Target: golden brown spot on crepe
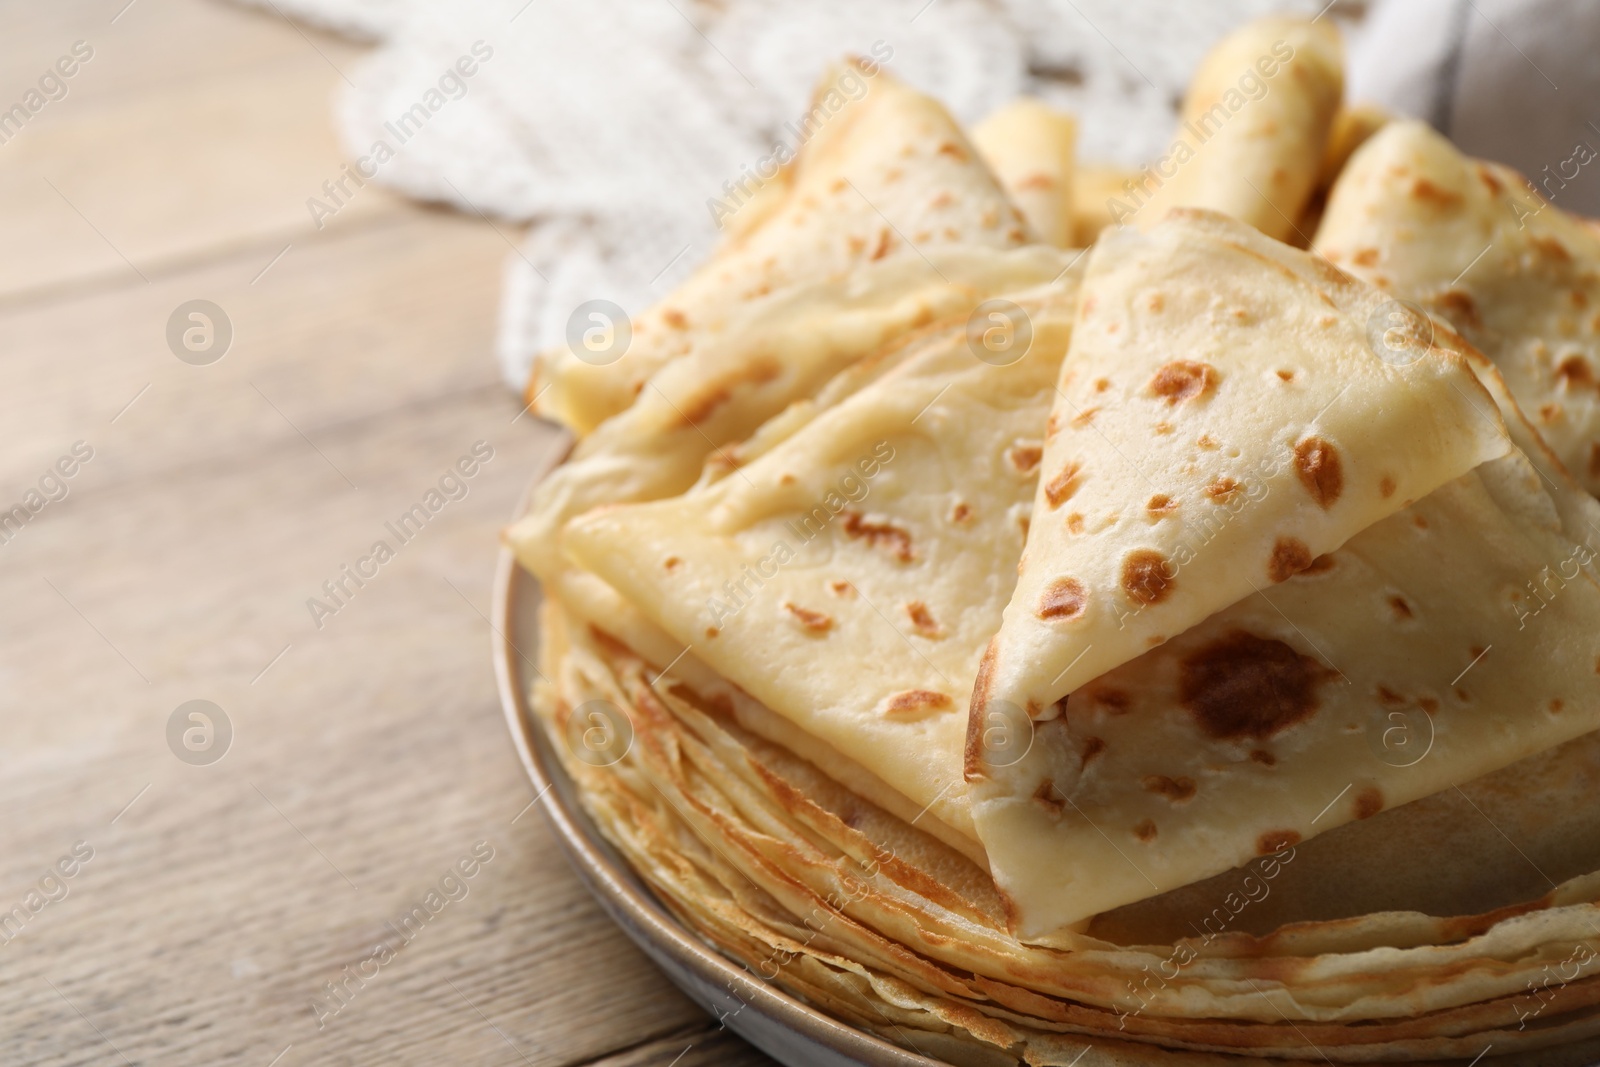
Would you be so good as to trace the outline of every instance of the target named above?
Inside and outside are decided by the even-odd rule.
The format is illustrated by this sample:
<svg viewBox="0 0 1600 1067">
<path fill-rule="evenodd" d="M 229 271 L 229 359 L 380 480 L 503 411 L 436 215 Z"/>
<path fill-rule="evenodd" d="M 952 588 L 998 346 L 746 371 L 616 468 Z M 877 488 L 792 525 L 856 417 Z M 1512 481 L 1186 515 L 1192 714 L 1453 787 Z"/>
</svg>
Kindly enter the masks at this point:
<svg viewBox="0 0 1600 1067">
<path fill-rule="evenodd" d="M 1504 187 L 1489 169 L 1480 164 L 1475 168 L 1479 178 L 1492 194 L 1498 195 L 1504 191 Z"/>
<path fill-rule="evenodd" d="M 675 570 L 681 565 L 682 561 L 678 556 L 668 556 L 664 562 L 664 566 L 669 572 Z"/>
<path fill-rule="evenodd" d="M 984 717 L 981 713 L 986 709 L 994 680 L 994 669 L 997 656 L 996 639 L 991 639 L 981 658 L 970 701 L 967 728 L 963 749 L 963 775 L 969 779 L 984 776 L 984 766 L 981 758 L 984 746 Z"/>
<path fill-rule="evenodd" d="M 920 717 L 930 712 L 946 710 L 954 706 L 954 702 L 948 695 L 935 691 L 917 689 L 899 692 L 892 695 L 883 705 L 882 712 L 886 716 L 896 718 L 909 718 Z"/>
<path fill-rule="evenodd" d="M 1045 620 L 1068 619 L 1078 618 L 1084 613 L 1087 603 L 1087 593 L 1081 582 L 1068 576 L 1053 580 L 1044 590 L 1036 610 L 1038 617 Z"/>
<path fill-rule="evenodd" d="M 1149 388 L 1156 395 L 1166 399 L 1169 405 L 1175 405 L 1183 401 L 1200 398 L 1215 385 L 1217 377 L 1215 369 L 1208 364 L 1191 361 L 1173 361 L 1161 367 L 1150 381 Z"/>
<path fill-rule="evenodd" d="M 708 638 L 714 638 L 718 636 L 720 632 L 719 628 L 715 626 L 708 626 L 705 630 L 705 636 Z"/>
<path fill-rule="evenodd" d="M 1048 190 L 1053 189 L 1055 184 L 1054 180 L 1050 175 L 1042 173 L 1035 173 L 1023 179 L 1016 184 L 1018 189 L 1033 189 Z"/>
<path fill-rule="evenodd" d="M 1560 713 L 1564 708 L 1564 703 L 1560 698 L 1550 700 L 1548 707 L 1550 712 L 1555 713 Z"/>
<path fill-rule="evenodd" d="M 864 251 L 866 243 L 864 238 L 858 235 L 850 235 L 847 242 L 851 255 L 858 255 Z"/>
<path fill-rule="evenodd" d="M 1117 715 L 1125 714 L 1132 708 L 1132 698 L 1125 692 L 1111 688 L 1097 688 L 1088 694 L 1089 701 L 1104 708 L 1112 714 Z"/>
<path fill-rule="evenodd" d="M 1281 641 L 1236 630 L 1189 655 L 1180 666 L 1179 702 L 1193 715 L 1201 729 L 1211 737 L 1223 740 L 1249 738 L 1265 740 L 1309 717 L 1318 709 L 1317 687 L 1329 673 L 1320 664 Z"/>
<path fill-rule="evenodd" d="M 1258 855 L 1267 855 L 1279 852 L 1300 842 L 1302 836 L 1294 830 L 1278 830 L 1265 832 L 1258 837 L 1257 844 Z"/>
<path fill-rule="evenodd" d="M 881 522 L 866 521 L 860 512 L 850 511 L 845 513 L 842 528 L 848 537 L 866 540 L 871 547 L 883 547 L 902 562 L 909 562 L 914 558 L 911 535 L 908 531 L 887 521 Z"/>
<path fill-rule="evenodd" d="M 1100 409 L 1097 407 L 1090 407 L 1081 411 L 1072 419 L 1071 424 L 1073 428 L 1081 428 L 1090 424 Z"/>
<path fill-rule="evenodd" d="M 1111 383 L 1109 379 L 1103 378 L 1095 380 L 1094 388 L 1097 393 L 1104 392 L 1110 388 Z"/>
<path fill-rule="evenodd" d="M 930 203 L 930 208 L 935 209 L 945 208 L 954 202 L 954 197 L 947 189 L 937 194 Z"/>
<path fill-rule="evenodd" d="M 1568 263 L 1572 260 L 1570 253 L 1560 241 L 1552 237 L 1546 236 L 1531 236 L 1528 243 L 1537 251 L 1546 257 L 1559 262 Z"/>
<path fill-rule="evenodd" d="M 1591 387 L 1595 385 L 1595 377 L 1593 369 L 1586 359 L 1579 355 L 1572 355 L 1563 360 L 1556 369 L 1556 374 L 1568 388 L 1575 387 Z"/>
<path fill-rule="evenodd" d="M 1558 420 L 1562 412 L 1558 404 L 1550 403 L 1541 406 L 1538 412 L 1541 423 L 1547 425 L 1552 424 Z"/>
<path fill-rule="evenodd" d="M 779 484 L 785 486 L 794 484 L 797 478 L 792 473 L 786 472 L 779 476 Z"/>
<path fill-rule="evenodd" d="M 1075 512 L 1069 514 L 1066 519 L 1066 524 L 1069 532 L 1075 535 L 1082 534 L 1085 529 L 1085 517 L 1080 513 Z"/>
<path fill-rule="evenodd" d="M 1321 574 L 1332 570 L 1336 565 L 1333 556 L 1326 554 L 1314 558 L 1310 565 L 1299 573 L 1306 574 Z"/>
<path fill-rule="evenodd" d="M 1576 290 L 1569 291 L 1568 298 L 1575 309 L 1582 309 L 1588 306 L 1588 296 L 1581 290 Z"/>
<path fill-rule="evenodd" d="M 1242 489 L 1242 485 L 1236 480 L 1227 476 L 1219 476 L 1206 485 L 1203 490 L 1206 496 L 1218 504 L 1225 504 L 1230 500 Z"/>
<path fill-rule="evenodd" d="M 1280 369 L 1275 372 L 1279 378 L 1285 382 L 1292 381 L 1294 377 L 1294 371 L 1287 369 Z"/>
<path fill-rule="evenodd" d="M 1047 502 L 1052 509 L 1057 508 L 1074 494 L 1081 485 L 1079 478 L 1083 465 L 1075 461 L 1069 461 L 1063 469 L 1045 486 L 1044 491 Z"/>
<path fill-rule="evenodd" d="M 1210 451 L 1218 449 L 1220 445 L 1210 434 L 1203 434 L 1197 441 L 1197 446 L 1202 449 Z"/>
<path fill-rule="evenodd" d="M 682 330 L 688 328 L 688 319 L 682 311 L 669 308 L 662 312 L 663 321 L 673 329 Z"/>
<path fill-rule="evenodd" d="M 889 253 L 891 242 L 890 230 L 885 229 L 880 231 L 877 244 L 873 251 L 869 257 L 870 261 L 876 261 L 881 259 Z"/>
<path fill-rule="evenodd" d="M 1437 712 L 1439 708 L 1439 703 L 1437 699 L 1426 696 L 1422 696 L 1418 698 L 1417 703 L 1424 711 L 1431 715 Z"/>
<path fill-rule="evenodd" d="M 1357 794 L 1354 800 L 1354 813 L 1356 819 L 1363 820 L 1377 814 L 1384 809 L 1384 798 L 1381 790 L 1376 787 L 1368 787 Z"/>
<path fill-rule="evenodd" d="M 1153 516 L 1162 516 L 1176 509 L 1177 503 L 1169 496 L 1165 494 L 1154 494 L 1147 503 L 1147 511 Z"/>
<path fill-rule="evenodd" d="M 951 519 L 955 522 L 963 522 L 972 516 L 972 509 L 970 505 L 964 502 L 957 502 L 954 506 L 951 513 Z"/>
<path fill-rule="evenodd" d="M 1436 296 L 1432 301 L 1452 322 L 1461 327 L 1480 328 L 1482 324 L 1477 306 L 1470 294 L 1462 290 L 1452 288 Z"/>
<path fill-rule="evenodd" d="M 1000 221 L 998 210 L 992 207 L 985 209 L 980 219 L 981 225 L 986 229 L 992 229 L 998 226 Z"/>
<path fill-rule="evenodd" d="M 1268 575 L 1274 583 L 1282 582 L 1307 569 L 1313 564 L 1314 560 L 1309 548 L 1296 538 L 1280 537 L 1275 542 L 1271 556 L 1268 562 Z"/>
<path fill-rule="evenodd" d="M 1080 754 L 1081 764 L 1086 765 L 1100 754 L 1106 747 L 1106 743 L 1103 739 L 1096 736 L 1089 736 L 1085 738 L 1082 750 Z"/>
<path fill-rule="evenodd" d="M 1006 455 L 1008 462 L 1020 473 L 1028 474 L 1036 470 L 1042 458 L 1043 451 L 1042 446 L 1027 444 L 1016 444 L 1008 449 Z"/>
<path fill-rule="evenodd" d="M 856 591 L 852 583 L 845 580 L 834 580 L 829 583 L 830 592 L 837 597 L 846 598 L 854 598 Z"/>
<path fill-rule="evenodd" d="M 1392 476 L 1386 474 L 1381 478 L 1379 486 L 1381 496 L 1386 499 L 1392 496 L 1397 488 L 1396 482 Z"/>
<path fill-rule="evenodd" d="M 1121 586 L 1130 599 L 1147 606 L 1159 603 L 1169 596 L 1175 584 L 1175 573 L 1169 573 L 1172 569 L 1167 559 L 1159 552 L 1148 549 L 1138 549 L 1127 554 L 1122 561 L 1121 572 Z"/>
<path fill-rule="evenodd" d="M 1157 827 L 1151 819 L 1145 819 L 1135 826 L 1133 831 L 1138 840 L 1145 844 L 1153 840 L 1157 835 Z"/>
<path fill-rule="evenodd" d="M 1252 761 L 1267 766 L 1271 766 L 1275 765 L 1277 761 L 1275 756 L 1271 753 L 1263 749 L 1255 749 L 1250 752 L 1249 757 Z"/>
<path fill-rule="evenodd" d="M 1322 508 L 1329 509 L 1342 494 L 1343 482 L 1342 462 L 1338 452 L 1333 445 L 1320 437 L 1311 436 L 1301 440 L 1294 448 L 1294 462 L 1298 478 L 1303 487 Z"/>
<path fill-rule="evenodd" d="M 1425 530 L 1429 528 L 1429 523 L 1423 515 L 1419 514 L 1413 516 L 1413 523 L 1416 528 L 1420 530 Z"/>
<path fill-rule="evenodd" d="M 1375 265 L 1379 258 L 1379 250 L 1371 247 L 1358 249 L 1353 253 L 1351 259 L 1353 263 L 1359 266 L 1368 267 Z"/>
<path fill-rule="evenodd" d="M 783 606 L 806 630 L 817 633 L 825 632 L 831 629 L 833 624 L 833 618 L 825 613 L 816 611 L 799 606 L 791 602 L 786 601 Z"/>
<path fill-rule="evenodd" d="M 937 150 L 937 154 L 947 155 L 959 162 L 965 162 L 969 157 L 967 151 L 960 145 L 954 142 L 947 141 L 940 144 Z"/>
<path fill-rule="evenodd" d="M 1414 617 L 1414 612 L 1403 596 L 1395 595 L 1389 598 L 1389 604 L 1397 619 L 1410 619 Z"/>
<path fill-rule="evenodd" d="M 1187 801 L 1195 795 L 1196 785 L 1192 779 L 1185 777 L 1174 778 L 1162 775 L 1151 775 L 1143 778 L 1141 785 L 1148 791 L 1161 794 L 1175 803 Z"/>
<path fill-rule="evenodd" d="M 1032 800 L 1037 803 L 1052 815 L 1060 815 L 1065 806 L 1065 799 L 1059 798 L 1054 784 L 1051 779 L 1044 779 L 1032 796 Z"/>
<path fill-rule="evenodd" d="M 1408 702 L 1404 697 L 1388 687 L 1380 684 L 1377 689 L 1377 697 L 1380 703 L 1388 707 L 1404 707 Z"/>
<path fill-rule="evenodd" d="M 943 632 L 939 625 L 932 615 L 925 603 L 919 600 L 910 602 L 905 605 L 907 615 L 915 632 L 924 637 L 935 638 L 942 636 Z"/>
<path fill-rule="evenodd" d="M 1027 236 L 1024 230 L 1019 227 L 1013 227 L 1007 231 L 1007 238 L 1014 243 L 1023 243 Z"/>
<path fill-rule="evenodd" d="M 1419 177 L 1412 184 L 1412 194 L 1416 199 L 1433 202 L 1441 207 L 1453 207 L 1458 205 L 1463 201 L 1460 194 L 1444 188 L 1425 178 Z"/>
</svg>

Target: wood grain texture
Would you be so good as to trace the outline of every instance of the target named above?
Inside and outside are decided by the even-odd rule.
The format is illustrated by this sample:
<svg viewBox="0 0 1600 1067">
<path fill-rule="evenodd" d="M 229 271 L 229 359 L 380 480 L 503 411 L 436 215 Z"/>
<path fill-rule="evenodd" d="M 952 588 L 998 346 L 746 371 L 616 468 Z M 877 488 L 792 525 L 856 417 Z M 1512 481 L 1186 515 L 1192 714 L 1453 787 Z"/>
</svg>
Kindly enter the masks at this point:
<svg viewBox="0 0 1600 1067">
<path fill-rule="evenodd" d="M 0 1062 L 26 1064 L 510 1064 L 693 1067 L 767 1064 L 674 991 L 602 914 L 561 859 L 502 726 L 489 660 L 489 591 L 498 531 L 559 435 L 526 415 L 496 379 L 490 347 L 506 240 L 480 221 L 416 207 L 374 188 L 320 233 L 311 226 L 302 201 L 339 164 L 327 104 L 354 47 L 275 19 L 197 0 L 141 0 L 111 24 L 123 0 L 10 6 L 0 17 L 0 60 L 25 79 L 77 39 L 93 39 L 97 54 L 70 90 L 0 152 L 0 341 L 8 386 L 0 392 L 0 511 L 11 507 L 79 440 L 95 451 L 55 500 L 0 546 L 0 918 L 20 904 L 23 918 L 0 930 Z M 478 441 L 494 457 L 320 627 L 306 602 L 364 553 Z M 200 368 L 176 360 L 163 339 L 171 309 L 196 296 L 216 301 L 233 321 L 234 343 L 222 361 Z M 234 730 L 226 756 L 207 766 L 182 763 L 168 746 L 167 721 L 181 702 L 214 701 Z M 73 877 L 45 880 L 78 847 Z M 42 879 L 56 900 L 28 910 Z"/>
</svg>

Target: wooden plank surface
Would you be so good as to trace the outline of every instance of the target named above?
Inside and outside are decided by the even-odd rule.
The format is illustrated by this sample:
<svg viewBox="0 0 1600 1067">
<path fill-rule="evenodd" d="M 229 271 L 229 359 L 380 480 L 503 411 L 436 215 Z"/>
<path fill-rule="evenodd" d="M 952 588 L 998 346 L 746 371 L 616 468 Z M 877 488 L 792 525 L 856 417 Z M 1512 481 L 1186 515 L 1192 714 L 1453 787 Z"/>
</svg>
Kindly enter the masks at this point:
<svg viewBox="0 0 1600 1067">
<path fill-rule="evenodd" d="M 506 239 L 480 221 L 418 207 L 374 187 L 318 232 L 302 202 L 341 162 L 329 125 L 329 100 L 356 47 L 271 17 L 200 0 L 67 1 L 0 12 L 0 65 L 21 88 L 78 40 L 93 41 L 95 58 L 0 154 L 0 359 L 0 512 L 19 502 L 78 441 L 94 454 L 18 533 L 0 532 L 0 664 L 0 915 L 21 904 L 25 920 L 0 934 L 0 1062 L 34 1064 L 600 1064 L 617 1067 L 767 1064 L 676 993 L 608 921 L 563 864 L 503 730 L 489 662 L 487 612 L 497 532 L 558 435 L 525 415 L 497 379 L 490 350 Z M 364 553 L 477 442 L 494 454 L 436 516 L 319 626 L 306 601 Z M 179 362 L 164 339 L 172 309 L 198 297 L 222 306 L 235 335 L 226 356 L 207 367 Z M 179 704 L 200 698 L 221 708 L 234 734 L 221 761 L 191 766 L 169 748 L 168 722 Z M 431 890 L 443 893 L 443 909 L 394 933 Z"/>
</svg>

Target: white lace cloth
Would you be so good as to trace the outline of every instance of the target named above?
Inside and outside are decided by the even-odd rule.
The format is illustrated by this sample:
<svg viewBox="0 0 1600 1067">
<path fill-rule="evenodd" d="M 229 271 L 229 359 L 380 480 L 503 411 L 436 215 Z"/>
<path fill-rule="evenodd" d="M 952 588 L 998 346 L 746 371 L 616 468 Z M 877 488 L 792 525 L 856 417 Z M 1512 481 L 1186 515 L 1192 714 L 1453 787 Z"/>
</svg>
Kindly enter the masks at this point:
<svg viewBox="0 0 1600 1067">
<path fill-rule="evenodd" d="M 776 0 L 243 0 L 357 37 L 377 39 L 380 47 L 351 69 L 337 104 L 338 129 L 349 156 L 378 180 L 422 199 L 450 202 L 471 213 L 536 223 L 505 273 L 498 348 L 507 382 L 520 387 L 535 349 L 560 340 L 573 307 L 603 297 L 635 313 L 671 289 L 712 248 L 718 235 L 707 204 L 728 181 L 795 138 L 783 125 L 801 113 L 820 70 L 845 53 L 893 52 L 884 69 L 943 101 L 968 124 L 1020 93 L 1035 94 L 1080 116 L 1079 155 L 1087 160 L 1137 164 L 1165 148 L 1178 100 L 1205 48 L 1242 21 L 1270 11 L 1318 12 L 1327 0 L 1195 0 L 1180 4 L 1140 0 Z"/>
</svg>

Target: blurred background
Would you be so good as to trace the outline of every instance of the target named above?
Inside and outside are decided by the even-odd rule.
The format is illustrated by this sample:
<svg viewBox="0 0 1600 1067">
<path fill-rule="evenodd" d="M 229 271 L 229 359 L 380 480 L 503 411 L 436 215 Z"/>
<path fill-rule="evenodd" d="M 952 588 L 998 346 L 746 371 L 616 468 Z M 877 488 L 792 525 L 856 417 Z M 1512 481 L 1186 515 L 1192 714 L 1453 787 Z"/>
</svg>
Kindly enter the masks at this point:
<svg viewBox="0 0 1600 1067">
<path fill-rule="evenodd" d="M 871 54 L 970 124 L 1023 92 L 1076 114 L 1080 160 L 1133 168 L 1164 148 L 1189 74 L 1209 44 L 1248 17 L 1279 9 L 1338 20 L 1352 44 L 1351 93 L 1433 121 L 1469 151 L 1537 172 L 1571 158 L 1575 138 L 1600 138 L 1584 111 L 1600 83 L 1596 60 L 1561 43 L 1595 39 L 1597 5 L 1441 0 L 1388 5 L 1235 0 L 1180 4 L 1102 0 L 969 0 L 781 5 L 773 0 L 431 3 L 420 0 L 57 0 L 0 4 L 0 354 L 0 695 L 0 1062 L 23 1064 L 713 1064 L 764 1063 L 676 993 L 606 920 L 562 862 L 502 726 L 489 660 L 489 592 L 499 529 L 563 437 L 524 411 L 518 392 L 533 350 L 561 335 L 576 304 L 605 297 L 634 312 L 672 289 L 716 242 L 712 200 L 783 143 L 820 69 L 844 53 Z M 1561 193 L 1569 210 L 1600 210 L 1588 174 Z"/>
</svg>

